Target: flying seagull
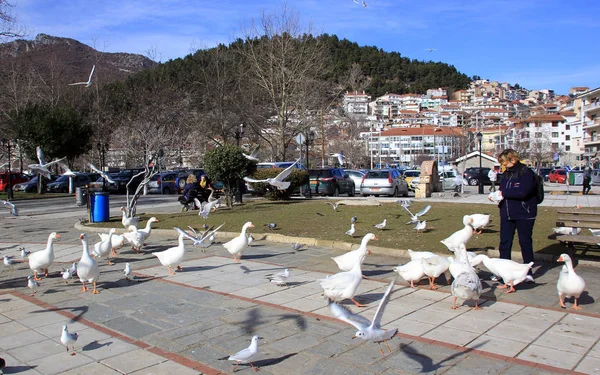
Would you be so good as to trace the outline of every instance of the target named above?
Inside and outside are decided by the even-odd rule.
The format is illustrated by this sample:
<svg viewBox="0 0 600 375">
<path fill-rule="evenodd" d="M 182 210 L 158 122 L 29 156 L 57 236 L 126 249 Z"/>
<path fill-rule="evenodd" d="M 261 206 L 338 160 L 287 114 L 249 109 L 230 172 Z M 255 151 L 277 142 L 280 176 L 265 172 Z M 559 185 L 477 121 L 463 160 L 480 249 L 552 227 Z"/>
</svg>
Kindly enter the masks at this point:
<svg viewBox="0 0 600 375">
<path fill-rule="evenodd" d="M 199 211 L 198 215 L 205 219 L 208 219 L 208 217 L 211 211 L 216 211 L 216 206 L 220 204 L 220 198 L 217 199 L 211 202 L 200 202 L 199 198 L 194 198 L 195 205 L 199 207 Z"/>
<path fill-rule="evenodd" d="M 95 65 L 93 65 L 92 69 L 87 82 L 82 82 L 72 83 L 68 85 L 85 85 L 85 87 L 90 87 L 92 84 L 92 79 L 95 68 Z"/>
<path fill-rule="evenodd" d="M 249 160 L 258 162 L 259 161 L 258 157 L 260 146 L 259 144 L 249 155 L 245 153 L 242 154 Z"/>
<path fill-rule="evenodd" d="M 71 171 L 67 164 L 66 164 L 62 162 L 58 162 L 59 167 L 64 170 L 63 175 L 71 177 L 75 176 L 75 173 Z"/>
<path fill-rule="evenodd" d="M 365 7 L 367 7 L 367 3 L 363 0 L 362 2 L 362 6 Z"/>
<path fill-rule="evenodd" d="M 290 187 L 291 182 L 287 181 L 282 181 L 286 178 L 291 174 L 292 170 L 295 166 L 300 160 L 299 159 L 291 165 L 280 173 L 274 178 L 269 178 L 261 180 L 252 179 L 248 177 L 243 178 L 246 182 L 255 183 L 267 183 L 275 187 L 279 190 L 285 190 Z"/>
<path fill-rule="evenodd" d="M 325 202 L 325 203 L 330 205 L 333 209 L 333 210 L 337 212 L 338 207 L 341 205 L 346 205 L 342 202 L 340 202 L 333 204 L 335 203 L 329 202 Z"/>
<path fill-rule="evenodd" d="M 199 246 L 203 248 L 207 248 L 212 245 L 211 237 L 226 223 L 224 223 L 215 228 L 213 227 L 206 229 L 203 233 L 199 234 L 190 226 L 187 228 L 192 232 L 190 233 L 181 229 L 177 227 L 174 228 L 178 233 L 182 234 L 187 238 L 193 241 L 195 246 Z"/>
<path fill-rule="evenodd" d="M 95 172 L 100 174 L 103 179 L 109 183 L 114 184 L 116 184 L 116 182 L 106 173 L 100 170 L 90 163 L 88 163 L 88 166 Z"/>
<path fill-rule="evenodd" d="M 431 208 L 431 207 L 432 206 L 428 205 L 420 211 L 415 214 L 412 214 L 412 213 L 407 207 L 403 205 L 402 207 L 408 212 L 411 217 L 411 221 L 407 222 L 407 224 L 415 224 L 419 222 L 420 222 L 420 217 L 427 213 Z"/>
<path fill-rule="evenodd" d="M 436 49 L 432 48 L 428 48 L 426 49 L 425 50 L 425 51 L 432 52 L 436 51 Z"/>
<path fill-rule="evenodd" d="M 50 172 L 47 168 L 52 165 L 63 161 L 65 158 L 58 159 L 51 162 L 46 163 L 44 154 L 40 146 L 36 146 L 36 153 L 38 160 L 39 164 L 32 164 L 28 165 L 28 168 L 41 174 L 50 179 Z"/>
<path fill-rule="evenodd" d="M 345 157 L 343 153 L 343 151 L 338 152 L 340 153 L 336 153 L 329 155 L 332 157 L 337 157 L 340 167 L 344 165 L 345 163 Z"/>
<path fill-rule="evenodd" d="M 358 330 L 353 338 L 360 338 L 364 340 L 378 343 L 381 354 L 385 354 L 380 344 L 384 342 L 391 353 L 391 349 L 387 343 L 396 333 L 398 329 L 385 330 L 381 328 L 381 322 L 383 314 L 396 280 L 395 277 L 390 283 L 380 302 L 372 321 L 352 312 L 344 306 L 338 304 L 330 300 L 328 302 L 330 310 L 335 317 L 357 328 Z"/>
<path fill-rule="evenodd" d="M 5 200 L 0 200 L 0 204 L 1 203 L 5 206 L 7 206 L 10 210 L 12 215 L 14 216 L 18 216 L 18 209 L 16 205 L 15 204 Z"/>
</svg>

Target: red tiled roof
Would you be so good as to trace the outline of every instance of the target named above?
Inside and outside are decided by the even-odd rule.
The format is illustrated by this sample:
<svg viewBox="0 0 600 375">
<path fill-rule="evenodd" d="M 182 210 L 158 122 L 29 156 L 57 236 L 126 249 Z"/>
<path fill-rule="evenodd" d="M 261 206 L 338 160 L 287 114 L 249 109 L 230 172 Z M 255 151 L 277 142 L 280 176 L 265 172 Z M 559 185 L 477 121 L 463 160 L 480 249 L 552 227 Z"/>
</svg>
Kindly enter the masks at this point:
<svg viewBox="0 0 600 375">
<path fill-rule="evenodd" d="M 389 130 L 382 132 L 382 136 L 402 136 L 425 135 L 445 135 L 449 136 L 453 135 L 458 136 L 462 134 L 462 132 L 459 128 L 451 127 L 444 127 L 426 126 L 421 127 L 409 128 L 393 128 Z"/>
<path fill-rule="evenodd" d="M 576 116 L 576 113 L 574 111 L 570 110 L 566 111 L 563 111 L 558 113 L 562 116 Z"/>
<path fill-rule="evenodd" d="M 561 121 L 565 121 L 565 119 L 563 116 L 555 114 L 541 114 L 543 115 L 538 115 L 532 116 L 523 120 L 523 122 L 548 122 Z"/>
</svg>

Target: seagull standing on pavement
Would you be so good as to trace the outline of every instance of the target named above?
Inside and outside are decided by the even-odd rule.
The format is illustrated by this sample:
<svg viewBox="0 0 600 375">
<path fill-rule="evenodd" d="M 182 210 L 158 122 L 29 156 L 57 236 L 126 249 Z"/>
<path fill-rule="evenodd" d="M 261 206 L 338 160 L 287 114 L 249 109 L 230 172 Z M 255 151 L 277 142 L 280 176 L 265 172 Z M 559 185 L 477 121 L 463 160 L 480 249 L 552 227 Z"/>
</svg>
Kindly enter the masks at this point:
<svg viewBox="0 0 600 375">
<path fill-rule="evenodd" d="M 252 242 L 254 241 L 254 237 L 250 234 L 248 236 L 248 247 L 250 247 Z"/>
<path fill-rule="evenodd" d="M 68 85 L 85 85 L 85 87 L 90 87 L 92 84 L 92 79 L 95 69 L 95 65 L 93 65 L 92 69 L 87 82 L 82 82 L 72 83 Z"/>
<path fill-rule="evenodd" d="M 126 263 L 125 265 L 124 274 L 126 279 L 129 280 L 130 280 L 131 270 L 130 263 Z"/>
<path fill-rule="evenodd" d="M 347 231 L 344 233 L 352 237 L 353 238 L 354 238 L 355 228 L 355 224 L 353 223 L 351 223 L 351 228 Z"/>
<path fill-rule="evenodd" d="M 34 277 L 33 275 L 29 275 L 27 278 L 28 282 L 28 288 L 32 290 L 34 292 L 30 295 L 33 296 L 37 293 L 36 292 L 40 285 L 39 284 L 35 279 L 34 281 Z"/>
<path fill-rule="evenodd" d="M 23 247 L 21 248 L 20 249 L 20 255 L 21 259 L 24 259 L 28 257 L 31 252 L 32 251 L 28 251 Z"/>
<path fill-rule="evenodd" d="M 71 355 L 74 356 L 76 355 L 74 345 L 78 338 L 78 334 L 76 333 L 69 333 L 68 330 L 67 325 L 63 325 L 61 337 L 61 343 L 66 346 L 67 350 L 67 354 L 69 351 L 69 346 L 72 346 L 72 350 Z"/>
<path fill-rule="evenodd" d="M 294 251 L 298 251 L 303 248 L 304 245 L 300 243 L 293 243 L 292 242 L 291 247 Z"/>
<path fill-rule="evenodd" d="M 290 270 L 286 268 L 284 271 L 279 273 L 275 274 L 266 275 L 266 278 L 272 283 L 274 283 L 279 286 L 283 286 L 283 285 L 287 286 L 287 279 L 289 278 L 290 274 Z"/>
<path fill-rule="evenodd" d="M 235 372 L 239 364 L 244 364 L 249 363 L 255 371 L 259 371 L 259 369 L 253 366 L 252 361 L 257 357 L 258 351 L 258 340 L 261 338 L 258 336 L 253 336 L 251 342 L 250 346 L 229 357 L 228 360 L 232 361 L 236 361 L 236 364 L 233 370 Z"/>
<path fill-rule="evenodd" d="M 374 227 L 380 230 L 382 230 L 386 227 L 387 223 L 387 219 L 384 219 L 382 223 L 376 224 L 375 223 Z"/>
<path fill-rule="evenodd" d="M 4 265 L 12 268 L 15 264 L 19 263 L 17 261 L 13 259 L 15 257 L 6 255 L 4 257 Z"/>
</svg>

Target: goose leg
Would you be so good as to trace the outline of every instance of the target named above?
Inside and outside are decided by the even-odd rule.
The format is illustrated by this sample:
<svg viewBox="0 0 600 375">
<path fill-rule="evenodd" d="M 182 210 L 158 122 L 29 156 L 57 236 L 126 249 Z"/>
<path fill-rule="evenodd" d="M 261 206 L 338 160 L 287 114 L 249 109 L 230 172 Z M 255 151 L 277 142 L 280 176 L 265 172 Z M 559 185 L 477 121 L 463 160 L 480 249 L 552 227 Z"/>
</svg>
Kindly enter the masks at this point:
<svg viewBox="0 0 600 375">
<path fill-rule="evenodd" d="M 47 267 L 45 270 L 44 276 L 45 274 L 45 277 L 48 277 L 49 273 L 49 269 Z"/>
<path fill-rule="evenodd" d="M 177 267 L 177 270 L 182 271 L 183 270 L 181 266 L 179 264 Z"/>
<path fill-rule="evenodd" d="M 566 308 L 565 303 L 564 305 L 563 295 L 561 294 L 559 294 L 559 301 L 561 308 Z"/>
<path fill-rule="evenodd" d="M 114 263 L 110 260 L 110 256 L 109 254 L 108 261 L 108 265 L 114 265 Z"/>
<path fill-rule="evenodd" d="M 99 294 L 99 292 L 96 288 L 96 283 L 94 280 L 93 285 L 93 289 L 91 293 L 94 294 Z"/>
<path fill-rule="evenodd" d="M 88 289 L 85 284 L 85 282 L 82 282 L 83 285 L 81 290 L 79 291 L 84 292 L 88 291 Z"/>
<path fill-rule="evenodd" d="M 456 296 L 454 297 L 453 298 L 453 303 L 451 307 L 451 308 L 455 310 L 459 308 L 456 306 L 456 302 L 457 298 Z"/>
<path fill-rule="evenodd" d="M 474 310 L 482 310 L 482 308 L 478 306 L 478 300 L 475 300 L 475 306 Z"/>
<path fill-rule="evenodd" d="M 440 287 L 436 285 L 435 284 L 435 279 L 436 278 L 432 277 L 430 279 L 430 289 L 432 290 L 436 290 Z"/>
<path fill-rule="evenodd" d="M 507 294 L 512 293 L 517 291 L 514 289 L 514 285 L 512 280 L 510 283 L 510 287 L 505 293 Z M 504 288 L 505 288 L 509 287 L 505 284 Z"/>
<path fill-rule="evenodd" d="M 234 261 L 236 262 L 240 262 L 240 260 L 238 259 L 236 254 L 234 254 Z"/>
<path fill-rule="evenodd" d="M 169 275 L 174 275 L 172 276 L 176 275 L 172 270 L 170 265 L 169 267 L 168 265 L 168 269 Z"/>
<path fill-rule="evenodd" d="M 571 307 L 575 310 L 579 310 L 583 309 L 579 306 L 578 305 L 578 298 L 574 298 L 574 302 L 575 300 L 573 307 Z"/>
<path fill-rule="evenodd" d="M 39 281 L 42 279 L 37 276 L 37 271 L 34 271 L 34 280 Z"/>
<path fill-rule="evenodd" d="M 351 298 L 351 301 L 358 307 L 366 307 L 366 305 L 360 303 L 353 298 Z"/>
</svg>

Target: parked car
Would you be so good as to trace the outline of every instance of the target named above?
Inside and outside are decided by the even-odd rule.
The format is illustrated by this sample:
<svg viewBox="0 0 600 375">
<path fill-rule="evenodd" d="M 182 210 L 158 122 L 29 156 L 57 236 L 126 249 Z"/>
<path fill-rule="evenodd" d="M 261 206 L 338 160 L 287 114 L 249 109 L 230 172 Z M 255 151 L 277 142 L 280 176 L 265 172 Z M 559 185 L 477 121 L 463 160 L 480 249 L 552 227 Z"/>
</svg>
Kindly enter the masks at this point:
<svg viewBox="0 0 600 375">
<path fill-rule="evenodd" d="M 101 192 L 104 186 L 105 191 L 112 193 L 118 193 L 118 184 L 113 184 L 108 182 L 104 183 L 104 177 L 100 177 L 92 182 L 88 184 L 88 192 Z M 119 172 L 109 172 L 108 174 L 112 179 L 117 176 Z"/>
<path fill-rule="evenodd" d="M 594 185 L 600 185 L 600 169 L 595 169 L 592 171 L 591 182 Z"/>
<path fill-rule="evenodd" d="M 397 169 L 382 169 L 380 170 L 371 170 L 366 173 L 361 183 L 360 191 L 362 196 L 373 195 L 377 196 L 382 195 L 397 196 L 401 195 L 407 197 L 409 189 L 405 179 Z"/>
<path fill-rule="evenodd" d="M 355 195 L 355 188 L 354 181 L 340 168 L 322 168 L 318 169 L 309 169 L 309 177 L 311 194 L 320 194 L 332 196 L 338 196 L 341 194 L 347 194 L 351 197 Z"/>
<path fill-rule="evenodd" d="M 22 174 L 18 172 L 10 172 L 11 173 L 11 185 L 13 188 L 16 184 L 20 184 L 29 180 Z M 8 190 L 8 172 L 0 172 L 0 191 L 7 192 Z"/>
<path fill-rule="evenodd" d="M 456 172 L 453 170 L 449 170 L 451 171 L 439 172 L 440 180 L 442 183 L 442 190 L 453 190 L 455 187 Z M 420 177 L 415 177 L 417 178 L 413 178 L 410 184 L 410 190 L 415 190 L 416 186 L 420 183 Z"/>
<path fill-rule="evenodd" d="M 292 162 L 270 162 L 258 163 L 257 165 L 257 169 L 260 168 L 283 168 L 283 169 L 287 168 L 296 162 L 290 161 Z M 295 163 L 295 168 L 301 169 L 303 170 L 307 170 L 307 168 L 301 163 Z"/>
<path fill-rule="evenodd" d="M 171 171 L 167 172 L 164 172 L 154 175 L 148 184 L 148 193 L 155 194 L 171 194 L 177 192 L 176 184 L 177 172 Z"/>
<path fill-rule="evenodd" d="M 200 176 L 206 173 L 204 171 L 203 169 L 185 169 L 187 170 L 182 170 L 178 172 L 176 177 L 176 181 L 175 183 L 178 190 L 178 193 L 181 193 L 185 187 L 187 178 L 190 174 L 194 174 L 199 182 L 200 180 Z"/>
<path fill-rule="evenodd" d="M 354 181 L 355 189 L 355 193 L 361 194 L 360 193 L 360 186 L 363 178 L 366 173 L 366 171 L 358 170 L 353 170 L 347 169 L 343 171 L 348 174 L 350 178 Z"/>
<path fill-rule="evenodd" d="M 411 181 L 415 178 L 420 176 L 420 170 L 404 170 L 406 171 L 402 172 L 402 175 L 404 178 L 409 187 L 411 186 Z"/>
<path fill-rule="evenodd" d="M 552 168 L 546 168 L 544 167 L 539 169 L 539 174 L 543 179 L 544 181 L 548 181 L 548 176 L 549 174 L 552 170 Z"/>
<path fill-rule="evenodd" d="M 475 186 L 479 185 L 480 171 L 479 167 L 470 167 L 465 170 L 463 174 L 463 178 L 467 181 L 470 186 Z M 483 167 L 481 172 L 483 185 L 491 185 L 491 182 L 488 176 L 488 174 L 491 168 Z M 498 173 L 497 181 L 500 181 L 501 176 Z"/>
<path fill-rule="evenodd" d="M 122 170 L 112 177 L 111 177 L 115 182 L 117 186 L 117 193 L 126 193 L 127 185 L 133 177 L 137 175 L 141 172 L 146 170 L 143 168 L 131 168 Z M 129 193 L 133 193 L 137 188 L 142 181 L 143 181 L 144 175 L 142 174 L 133 179 L 133 180 L 129 186 Z"/>
<path fill-rule="evenodd" d="M 33 193 L 37 192 L 37 190 L 38 176 L 34 176 L 33 178 L 27 181 L 13 186 L 13 191 L 17 192 L 17 191 L 29 193 Z M 50 182 L 52 182 L 56 180 L 56 176 L 52 175 L 51 176 Z M 44 179 L 44 185 L 47 185 L 49 179 L 45 178 Z M 44 190 L 46 189 L 46 186 L 43 186 Z"/>
<path fill-rule="evenodd" d="M 47 191 L 53 193 L 69 193 L 69 181 L 70 177 L 65 175 L 60 175 L 54 182 L 48 183 L 47 187 Z M 94 173 L 75 173 L 75 176 L 72 177 L 73 181 L 73 185 L 75 188 L 85 186 L 98 179 L 100 174 Z"/>
<path fill-rule="evenodd" d="M 566 169 L 552 169 L 548 175 L 548 181 L 553 183 L 555 182 L 563 184 L 567 182 L 566 181 L 567 176 Z"/>
</svg>

